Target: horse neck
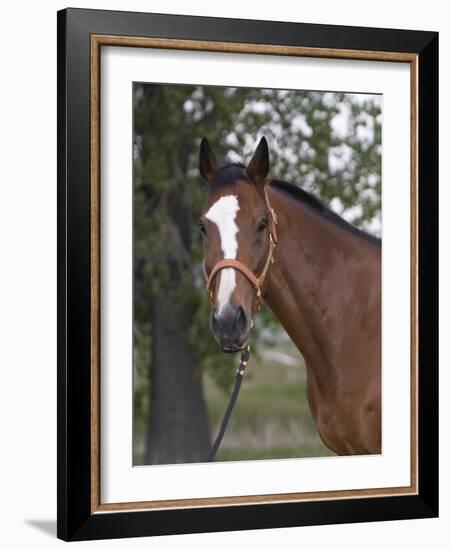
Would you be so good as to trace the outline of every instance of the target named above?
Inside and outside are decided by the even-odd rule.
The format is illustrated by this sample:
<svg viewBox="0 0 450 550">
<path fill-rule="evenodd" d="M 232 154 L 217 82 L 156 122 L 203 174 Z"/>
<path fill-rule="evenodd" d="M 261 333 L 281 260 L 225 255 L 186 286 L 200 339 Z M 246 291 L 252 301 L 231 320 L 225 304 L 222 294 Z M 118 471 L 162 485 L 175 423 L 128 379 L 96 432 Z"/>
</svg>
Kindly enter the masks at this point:
<svg viewBox="0 0 450 550">
<path fill-rule="evenodd" d="M 278 216 L 278 243 L 275 253 L 275 261 L 269 270 L 269 283 L 266 301 L 304 357 L 307 365 L 311 369 L 319 385 L 330 386 L 333 378 L 341 374 L 344 347 L 351 347 L 349 324 L 355 323 L 355 313 L 377 305 L 379 298 L 371 289 L 379 284 L 379 247 L 326 219 L 310 207 L 270 186 L 269 191 L 270 201 Z"/>
</svg>

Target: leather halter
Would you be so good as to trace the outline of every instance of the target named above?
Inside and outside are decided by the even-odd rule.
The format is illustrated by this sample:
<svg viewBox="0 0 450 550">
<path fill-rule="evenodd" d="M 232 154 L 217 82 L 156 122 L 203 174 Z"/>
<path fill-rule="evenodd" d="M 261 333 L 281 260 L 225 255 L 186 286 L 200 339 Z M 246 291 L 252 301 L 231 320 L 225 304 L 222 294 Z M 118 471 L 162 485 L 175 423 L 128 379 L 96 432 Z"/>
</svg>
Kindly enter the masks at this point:
<svg viewBox="0 0 450 550">
<path fill-rule="evenodd" d="M 253 304 L 253 312 L 258 311 L 260 307 L 262 294 L 262 287 L 270 266 L 274 261 L 273 253 L 278 241 L 277 234 L 277 217 L 275 212 L 270 203 L 266 187 L 264 185 L 264 195 L 265 203 L 269 213 L 268 225 L 269 239 L 269 249 L 266 261 L 260 274 L 257 276 L 244 264 L 238 260 L 234 259 L 223 259 L 216 263 L 208 276 L 205 269 L 204 270 L 206 281 L 206 286 L 211 302 L 214 303 L 214 282 L 217 275 L 220 271 L 227 268 L 231 268 L 236 270 L 243 274 L 255 289 L 255 298 Z"/>
</svg>

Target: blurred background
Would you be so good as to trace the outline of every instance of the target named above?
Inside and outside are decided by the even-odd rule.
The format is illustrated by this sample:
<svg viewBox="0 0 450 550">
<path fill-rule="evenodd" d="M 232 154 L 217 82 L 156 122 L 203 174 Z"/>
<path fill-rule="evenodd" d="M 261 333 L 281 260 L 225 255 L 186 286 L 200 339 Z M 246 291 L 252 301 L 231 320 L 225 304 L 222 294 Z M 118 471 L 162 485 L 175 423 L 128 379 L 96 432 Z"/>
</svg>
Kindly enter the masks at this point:
<svg viewBox="0 0 450 550">
<path fill-rule="evenodd" d="M 272 176 L 298 185 L 320 197 L 348 221 L 381 237 L 381 96 L 328 92 L 135 83 L 133 87 L 134 154 L 133 227 L 134 266 L 133 465 L 203 462 L 216 434 L 231 393 L 239 354 L 225 354 L 220 351 L 209 329 L 210 304 L 205 290 L 202 269 L 202 248 L 198 223 L 207 187 L 198 174 L 198 151 L 201 138 L 205 135 L 222 161 L 248 162 L 260 138 L 265 135 L 269 143 Z M 305 369 L 302 357 L 269 309 L 263 306 L 256 319 L 251 335 L 252 355 L 238 400 L 216 461 L 322 456 L 333 454 L 322 443 L 314 425 L 306 398 Z"/>
</svg>

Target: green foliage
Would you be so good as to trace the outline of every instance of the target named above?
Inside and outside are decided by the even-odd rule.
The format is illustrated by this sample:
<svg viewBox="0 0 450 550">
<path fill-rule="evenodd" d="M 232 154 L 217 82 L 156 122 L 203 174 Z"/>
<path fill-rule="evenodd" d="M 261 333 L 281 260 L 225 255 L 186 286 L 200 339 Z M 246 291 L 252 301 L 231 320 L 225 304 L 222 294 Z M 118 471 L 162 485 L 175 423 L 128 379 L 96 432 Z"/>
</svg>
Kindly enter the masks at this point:
<svg viewBox="0 0 450 550">
<path fill-rule="evenodd" d="M 285 179 L 317 194 L 327 202 L 333 201 L 332 207 L 340 214 L 344 214 L 350 222 L 362 228 L 369 227 L 372 220 L 379 215 L 381 206 L 381 104 L 378 96 L 325 92 L 265 90 L 258 90 L 252 101 L 248 102 L 236 120 L 246 129 L 234 141 L 247 159 L 251 154 L 258 136 L 265 135 L 269 143 L 271 158 L 271 173 L 274 178 Z M 246 160 L 242 157 L 238 157 L 242 161 Z"/>
<path fill-rule="evenodd" d="M 134 249 L 134 343 L 138 374 L 135 379 L 136 403 L 142 416 L 148 407 L 143 396 L 150 382 L 144 375 L 144 365 L 151 361 L 151 320 L 152 300 L 161 292 L 172 294 L 180 304 L 189 304 L 193 312 L 192 323 L 187 335 L 202 368 L 206 369 L 220 387 L 227 389 L 231 383 L 236 357 L 220 353 L 208 327 L 210 306 L 205 291 L 201 264 L 202 247 L 197 224 L 206 194 L 205 184 L 200 181 L 197 165 L 200 139 L 205 135 L 221 158 L 247 163 L 261 135 L 267 136 L 271 155 L 271 175 L 297 184 L 316 193 L 352 222 L 361 227 L 369 227 L 380 213 L 381 189 L 381 110 L 379 98 L 327 92 L 292 91 L 181 85 L 135 84 L 133 89 L 134 135 L 133 245 Z M 276 326 L 272 314 L 263 308 L 251 337 L 256 339 L 264 328 Z"/>
</svg>

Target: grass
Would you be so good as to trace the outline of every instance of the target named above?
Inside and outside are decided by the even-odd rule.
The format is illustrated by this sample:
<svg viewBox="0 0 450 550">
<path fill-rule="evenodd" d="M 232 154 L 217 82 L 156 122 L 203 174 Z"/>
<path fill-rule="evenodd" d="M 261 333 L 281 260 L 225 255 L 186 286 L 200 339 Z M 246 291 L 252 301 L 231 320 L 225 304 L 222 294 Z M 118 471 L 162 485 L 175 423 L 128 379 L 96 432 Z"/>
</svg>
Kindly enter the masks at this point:
<svg viewBox="0 0 450 550">
<path fill-rule="evenodd" d="M 215 462 L 243 460 L 274 459 L 283 459 L 294 458 L 313 457 L 330 456 L 334 454 L 330 451 L 324 450 L 322 444 L 316 445 L 308 445 L 288 446 L 272 447 L 267 449 L 263 448 L 241 449 L 238 451 L 234 449 L 220 449 L 216 456 Z"/>
<path fill-rule="evenodd" d="M 329 456 L 333 454 L 321 441 L 312 418 L 306 395 L 306 374 L 303 360 L 296 348 L 289 341 L 282 344 L 277 342 L 277 352 L 272 352 L 271 348 L 258 346 L 259 354 L 252 354 L 232 416 L 215 461 L 225 461 L 294 458 Z M 216 436 L 232 391 L 225 392 L 217 386 L 211 376 L 204 375 L 204 392 L 212 439 Z M 134 427 L 133 465 L 144 464 L 146 421 L 140 418 Z"/>
</svg>

